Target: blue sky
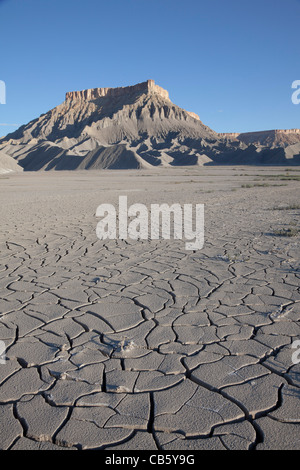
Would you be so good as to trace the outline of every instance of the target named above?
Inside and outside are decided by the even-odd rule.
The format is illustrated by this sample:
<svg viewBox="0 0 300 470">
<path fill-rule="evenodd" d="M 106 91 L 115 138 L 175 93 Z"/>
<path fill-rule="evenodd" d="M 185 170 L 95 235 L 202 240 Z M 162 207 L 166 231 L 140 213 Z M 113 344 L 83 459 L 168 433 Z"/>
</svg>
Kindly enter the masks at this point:
<svg viewBox="0 0 300 470">
<path fill-rule="evenodd" d="M 0 104 L 0 137 L 63 102 L 66 91 L 80 90 L 88 88 L 125 86 L 151 79 L 168 90 L 172 101 L 183 108 L 197 113 L 205 124 L 219 132 L 241 132 L 279 128 L 299 128 L 300 105 L 291 104 L 292 82 L 300 79 L 300 0 L 109 0 L 0 0 L 0 79 L 6 83 L 6 104 Z"/>
</svg>

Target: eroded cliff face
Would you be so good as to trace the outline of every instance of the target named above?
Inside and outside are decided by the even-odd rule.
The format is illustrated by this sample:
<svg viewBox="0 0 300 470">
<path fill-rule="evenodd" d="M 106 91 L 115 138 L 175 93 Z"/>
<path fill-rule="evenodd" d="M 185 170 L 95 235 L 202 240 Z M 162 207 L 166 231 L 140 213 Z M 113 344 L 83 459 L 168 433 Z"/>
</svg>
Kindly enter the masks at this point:
<svg viewBox="0 0 300 470">
<path fill-rule="evenodd" d="M 219 137 L 231 140 L 238 140 L 248 145 L 252 144 L 260 146 L 271 147 L 285 147 L 290 145 L 297 144 L 300 140 L 300 129 L 274 129 L 276 130 L 259 131 L 255 132 L 239 133 L 219 133 Z"/>
<path fill-rule="evenodd" d="M 26 170 L 96 168 L 147 168 L 153 166 L 183 165 L 200 164 L 211 161 L 210 154 L 215 152 L 214 145 L 218 146 L 219 140 L 217 133 L 203 124 L 195 113 L 186 111 L 170 101 L 168 92 L 151 80 L 131 86 L 114 88 L 97 88 L 80 91 L 68 92 L 64 102 L 0 140 L 0 150 L 14 157 Z"/>
<path fill-rule="evenodd" d="M 52 143 L 61 145 L 61 139 L 76 139 L 77 141 L 88 138 L 94 139 L 100 145 L 114 145 L 123 141 L 134 142 L 144 139 L 145 135 L 155 139 L 164 140 L 170 133 L 177 135 L 182 139 L 191 138 L 218 139 L 217 134 L 202 123 L 196 113 L 188 112 L 172 103 L 169 98 L 169 93 L 152 80 L 126 87 L 110 88 L 97 88 L 71 92 L 66 93 L 66 98 L 64 102 L 7 136 L 6 143 L 15 143 L 30 144 L 47 140 Z"/>
<path fill-rule="evenodd" d="M 287 129 L 283 130 L 275 130 L 275 133 L 280 134 L 278 133 L 283 133 L 288 135 L 289 134 L 300 134 L 300 129 Z"/>
<path fill-rule="evenodd" d="M 236 134 L 219 134 L 203 124 L 198 115 L 183 109 L 171 102 L 167 91 L 151 80 L 131 86 L 114 88 L 96 88 L 80 91 L 68 92 L 62 103 L 0 140 L 0 151 L 14 158 L 26 171 L 49 170 L 98 169 L 103 168 L 150 168 L 154 166 L 178 166 L 212 164 L 286 164 L 287 160 L 296 165 L 300 158 L 300 147 L 293 145 L 295 141 L 300 143 L 300 130 L 278 131 L 268 131 L 260 133 Z"/>
<path fill-rule="evenodd" d="M 200 117 L 195 113 L 194 112 L 186 111 L 188 115 L 189 115 L 195 119 L 200 121 Z"/>
<path fill-rule="evenodd" d="M 70 100 L 73 101 L 81 101 L 94 100 L 101 97 L 117 97 L 128 96 L 134 94 L 149 94 L 153 93 L 157 94 L 161 96 L 165 99 L 169 100 L 169 95 L 168 91 L 155 84 L 154 80 L 146 80 L 148 81 L 131 86 L 126 87 L 108 88 L 99 88 L 89 89 L 80 91 L 66 92 L 66 101 Z"/>
<path fill-rule="evenodd" d="M 235 139 L 241 134 L 237 133 L 219 133 L 219 136 L 222 138 Z"/>
</svg>

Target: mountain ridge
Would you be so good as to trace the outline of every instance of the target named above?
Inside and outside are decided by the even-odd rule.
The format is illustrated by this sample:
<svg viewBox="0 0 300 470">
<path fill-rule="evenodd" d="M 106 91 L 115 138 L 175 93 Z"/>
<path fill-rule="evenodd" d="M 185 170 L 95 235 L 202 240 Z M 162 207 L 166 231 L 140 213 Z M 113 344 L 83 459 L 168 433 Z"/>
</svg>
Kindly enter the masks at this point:
<svg viewBox="0 0 300 470">
<path fill-rule="evenodd" d="M 268 147 L 272 147 L 285 146 L 292 145 L 300 142 L 300 129 L 295 128 L 293 129 L 278 129 L 258 131 L 241 133 L 219 133 L 220 136 L 226 138 L 230 138 L 239 140 L 247 144 L 254 144 L 260 146 Z"/>
<path fill-rule="evenodd" d="M 241 164 L 246 161 L 255 164 L 296 164 L 300 157 L 300 148 L 297 156 L 292 149 L 277 152 L 227 136 L 219 134 L 204 124 L 196 114 L 179 107 L 170 100 L 168 91 L 155 84 L 154 80 L 149 80 L 129 87 L 107 88 L 96 88 L 66 93 L 64 102 L 26 124 L 0 140 L 0 151 L 14 158 L 25 171 L 121 168 L 140 168 L 213 164 Z"/>
</svg>

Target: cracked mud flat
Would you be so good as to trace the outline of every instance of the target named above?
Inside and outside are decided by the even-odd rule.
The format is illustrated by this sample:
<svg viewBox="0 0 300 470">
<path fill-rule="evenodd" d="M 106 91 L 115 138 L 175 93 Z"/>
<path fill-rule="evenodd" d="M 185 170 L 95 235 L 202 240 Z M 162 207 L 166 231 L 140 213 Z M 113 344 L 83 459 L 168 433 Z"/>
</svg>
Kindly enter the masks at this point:
<svg viewBox="0 0 300 470">
<path fill-rule="evenodd" d="M 0 449 L 128 449 L 168 450 L 225 449 L 300 449 L 299 365 L 292 364 L 292 342 L 300 339 L 299 238 L 274 236 L 273 231 L 299 221 L 299 210 L 272 210 L 276 206 L 299 202 L 299 181 L 287 181 L 285 186 L 241 188 L 241 184 L 252 181 L 251 176 L 283 173 L 283 168 L 246 168 L 247 176 L 239 176 L 246 169 L 228 168 L 190 168 L 169 170 L 17 174 L 1 179 L 0 339 L 5 342 L 7 362 L 0 365 Z M 117 204 L 119 195 L 128 195 L 128 203 L 205 203 L 205 242 L 203 250 L 186 251 L 182 240 L 131 241 L 101 241 L 96 238 L 96 207 L 105 202 Z"/>
</svg>

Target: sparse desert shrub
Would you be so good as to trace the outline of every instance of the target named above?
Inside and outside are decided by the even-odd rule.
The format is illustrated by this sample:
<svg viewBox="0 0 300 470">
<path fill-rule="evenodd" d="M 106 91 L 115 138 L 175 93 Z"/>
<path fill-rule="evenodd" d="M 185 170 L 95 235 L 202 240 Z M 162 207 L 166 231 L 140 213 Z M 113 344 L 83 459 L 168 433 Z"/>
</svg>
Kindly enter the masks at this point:
<svg viewBox="0 0 300 470">
<path fill-rule="evenodd" d="M 277 206 L 273 207 L 272 211 L 273 210 L 295 210 L 300 209 L 300 205 L 298 204 L 291 204 L 287 206 Z"/>
<path fill-rule="evenodd" d="M 248 188 L 259 187 L 263 187 L 274 186 L 267 183 L 258 183 L 248 184 L 250 183 L 241 185 L 242 188 Z"/>
<path fill-rule="evenodd" d="M 251 184 L 245 184 L 241 185 L 241 188 L 246 188 L 261 187 L 265 187 L 282 186 L 286 186 L 286 184 L 277 184 L 261 183 L 255 183 Z"/>
<path fill-rule="evenodd" d="M 275 230 L 273 231 L 274 235 L 278 236 L 291 237 L 296 236 L 298 235 L 300 231 L 298 228 L 294 227 L 288 227 L 290 228 L 286 228 Z"/>
</svg>

